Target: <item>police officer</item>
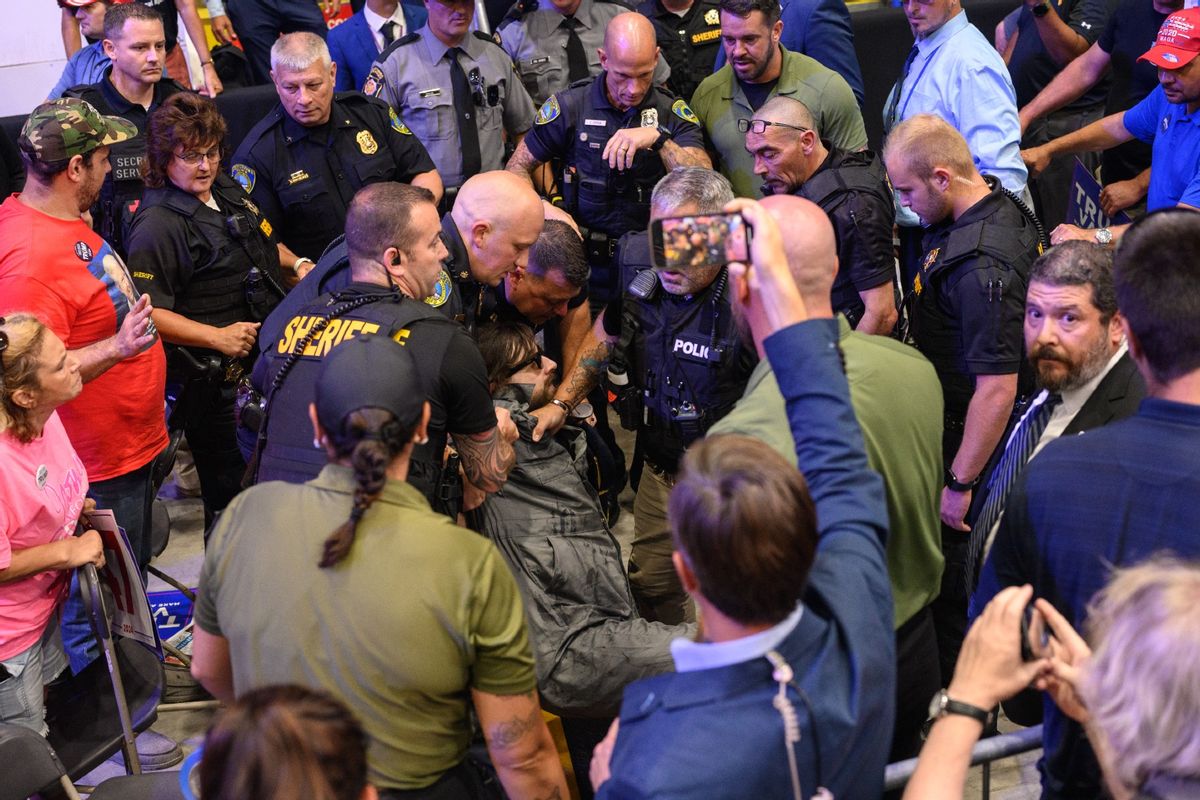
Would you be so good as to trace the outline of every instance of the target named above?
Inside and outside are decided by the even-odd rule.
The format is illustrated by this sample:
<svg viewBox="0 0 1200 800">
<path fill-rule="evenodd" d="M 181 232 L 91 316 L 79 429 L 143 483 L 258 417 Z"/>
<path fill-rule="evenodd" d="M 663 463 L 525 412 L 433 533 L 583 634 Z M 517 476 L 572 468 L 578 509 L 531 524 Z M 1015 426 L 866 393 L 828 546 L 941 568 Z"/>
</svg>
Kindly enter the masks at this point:
<svg viewBox="0 0 1200 800">
<path fill-rule="evenodd" d="M 933 363 L 942 385 L 945 403 L 943 450 L 947 481 L 941 497 L 943 551 L 946 561 L 941 595 L 933 607 L 944 681 L 949 681 L 966 626 L 965 567 L 968 537 L 964 519 L 980 475 L 999 441 L 1018 394 L 1033 387 L 1023 350 L 1024 303 L 1029 269 L 1043 247 L 1044 234 L 1033 213 L 992 178 L 979 174 L 963 137 L 946 122 L 932 115 L 917 115 L 894 127 L 883 151 L 888 174 L 902 204 L 919 216 L 928 229 L 923 241 L 924 253 L 908 299 L 911 330 L 916 346 Z"/>
<path fill-rule="evenodd" d="M 534 129 L 518 146 L 507 168 L 520 174 L 529 174 L 545 162 L 558 158 L 566 165 L 560 184 L 564 206 L 585 228 L 585 242 L 592 271 L 591 292 L 593 302 L 607 302 L 615 295 L 617 278 L 612 259 L 617 241 L 625 232 L 645 229 L 648 220 L 651 189 L 666 172 L 677 166 L 711 166 L 694 114 L 683 99 L 677 100 L 651 85 L 657 53 L 652 26 L 644 16 L 630 12 L 612 18 L 599 55 L 604 71 L 594 79 L 574 85 L 564 92 L 551 96 L 539 111 Z"/>
<path fill-rule="evenodd" d="M 104 28 L 105 51 L 113 62 L 98 83 L 70 88 L 63 96 L 85 99 L 103 114 L 129 119 L 138 129 L 140 135 L 112 146 L 109 157 L 111 170 L 104 180 L 99 200 L 92 209 L 93 227 L 120 255 L 125 255 L 124 238 L 143 191 L 140 167 L 146 148 L 145 129 L 148 117 L 170 96 L 187 89 L 162 74 L 165 57 L 165 38 L 161 14 L 142 4 L 113 5 L 106 13 Z"/>
<path fill-rule="evenodd" d="M 721 50 L 721 27 L 718 0 L 644 0 L 636 9 L 648 18 L 654 27 L 657 41 L 662 54 L 670 68 L 670 77 L 666 84 L 669 91 L 678 97 L 690 99 L 701 81 L 713 72 L 717 57 Z"/>
<path fill-rule="evenodd" d="M 324 461 L 324 451 L 305 435 L 304 421 L 322 359 L 342 342 L 364 333 L 382 333 L 412 349 L 430 406 L 429 441 L 415 448 L 408 480 L 420 489 L 438 510 L 455 513 L 460 493 L 455 487 L 457 465 L 442 460 L 448 434 L 453 440 L 466 477 L 473 485 L 486 492 L 498 491 L 513 463 L 511 419 L 493 409 L 480 353 L 462 327 L 418 299 L 432 295 L 446 254 L 435 205 L 429 191 L 392 182 L 367 186 L 356 195 L 347 214 L 347 239 L 351 284 L 321 295 L 301 308 L 282 307 L 264 323 L 264 336 L 271 335 L 254 370 L 253 387 L 265 397 L 265 420 L 241 412 L 246 425 L 259 426 L 257 480 L 305 481 L 317 475 Z"/>
<path fill-rule="evenodd" d="M 609 393 L 625 427 L 637 433 L 637 449 L 644 461 L 634 507 L 635 535 L 630 561 L 630 580 L 642 617 L 672 624 L 695 617 L 671 563 L 672 546 L 666 524 L 666 502 L 679 461 L 685 449 L 734 407 L 758 359 L 749 343 L 741 339 L 731 314 L 725 265 L 719 263 L 665 270 L 651 265 L 649 233 L 642 231 L 622 237 L 619 250 L 621 285 L 627 288 L 597 317 L 592 336 L 583 346 L 585 366 L 609 363 Z M 651 208 L 653 218 L 718 213 L 734 198 L 728 179 L 707 168 L 674 169 L 655 187 Z M 576 401 L 591 387 L 579 381 Z M 592 380 L 598 378 L 599 366 L 590 366 Z"/>
<path fill-rule="evenodd" d="M 515 4 L 497 30 L 500 44 L 513 60 L 522 82 L 535 104 L 541 105 L 553 94 L 563 91 L 573 82 L 596 76 L 602 70 L 598 54 L 608 22 L 630 8 L 615 0 L 524 0 Z M 660 53 L 654 73 L 654 84 L 660 86 L 667 84 L 673 69 Z"/>
<path fill-rule="evenodd" d="M 168 349 L 168 393 L 177 399 L 172 424 L 181 422 L 196 460 L 208 525 L 239 490 L 246 465 L 237 447 L 233 405 L 237 381 L 253 361 L 258 326 L 284 294 L 278 250 L 273 241 L 271 225 L 235 181 L 220 170 L 220 154 L 227 127 L 213 102 L 193 93 L 179 93 L 167 99 L 151 116 L 147 127 L 146 189 L 128 235 L 129 267 L 138 290 L 150 295 L 154 304 L 153 319 L 164 340 L 173 346 Z"/>
<path fill-rule="evenodd" d="M 792 193 L 821 205 L 833 224 L 837 240 L 838 268 L 831 299 L 834 311 L 845 315 L 852 326 L 864 333 L 888 335 L 892 330 L 898 317 L 894 289 L 895 270 L 892 237 L 895 214 L 892 196 L 881 161 L 870 151 L 850 152 L 824 144 L 808 108 L 793 97 L 778 95 L 767 101 L 744 126 L 746 151 L 754 158 L 754 173 L 763 178 L 763 194 Z"/>
<path fill-rule="evenodd" d="M 236 152 L 231 173 L 279 230 L 279 238 L 295 254 L 301 275 L 329 244 L 343 232 L 348 207 L 356 192 L 365 185 L 383 181 L 411 182 L 441 196 L 441 180 L 423 145 L 386 105 L 355 92 L 334 93 L 336 70 L 324 40 L 311 33 L 294 33 L 279 38 L 272 49 L 273 78 L 280 103 L 251 130 Z"/>
<path fill-rule="evenodd" d="M 504 167 L 506 134 L 510 142 L 522 136 L 533 123 L 534 107 L 507 54 L 487 35 L 470 31 L 475 7 L 471 0 L 425 0 L 429 16 L 425 26 L 393 43 L 379 55 L 363 86 L 364 93 L 381 98 L 391 105 L 427 148 L 451 196 L 472 175 Z"/>
</svg>

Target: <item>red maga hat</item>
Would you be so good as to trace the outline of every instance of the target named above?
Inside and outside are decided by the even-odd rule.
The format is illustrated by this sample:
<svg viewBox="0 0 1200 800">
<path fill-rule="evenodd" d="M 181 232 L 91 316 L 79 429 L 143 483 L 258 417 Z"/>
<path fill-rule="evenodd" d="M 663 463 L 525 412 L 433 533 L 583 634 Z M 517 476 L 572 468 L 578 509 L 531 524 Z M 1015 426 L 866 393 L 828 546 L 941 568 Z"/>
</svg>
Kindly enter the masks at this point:
<svg viewBox="0 0 1200 800">
<path fill-rule="evenodd" d="M 1184 67 L 1200 54 L 1200 8 L 1190 8 L 1173 13 L 1165 20 L 1158 33 L 1155 45 L 1148 51 L 1139 57 L 1139 61 L 1147 61 L 1162 69 L 1175 70 Z"/>
</svg>

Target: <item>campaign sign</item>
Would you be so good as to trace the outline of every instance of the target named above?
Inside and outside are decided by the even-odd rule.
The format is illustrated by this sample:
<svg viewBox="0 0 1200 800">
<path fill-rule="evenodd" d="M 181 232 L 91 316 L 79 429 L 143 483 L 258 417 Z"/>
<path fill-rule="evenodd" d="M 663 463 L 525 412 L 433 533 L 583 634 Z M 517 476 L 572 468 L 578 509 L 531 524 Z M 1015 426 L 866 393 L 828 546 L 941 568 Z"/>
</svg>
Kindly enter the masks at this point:
<svg viewBox="0 0 1200 800">
<path fill-rule="evenodd" d="M 192 621 L 193 609 L 192 602 L 181 592 L 177 590 L 153 592 L 148 595 L 149 603 L 154 622 L 161 640 L 165 641 L 169 640 Z"/>
<path fill-rule="evenodd" d="M 109 589 L 113 601 L 112 616 L 112 632 L 135 640 L 157 653 L 161 660 L 162 654 L 161 647 L 154 626 L 143 582 L 125 533 L 117 524 L 112 511 L 98 509 L 86 513 L 86 526 L 99 532 L 103 543 L 105 566 L 97 572 L 101 581 Z"/>
<path fill-rule="evenodd" d="M 1123 212 L 1119 212 L 1111 218 L 1104 214 L 1100 201 L 1101 186 L 1086 167 L 1076 158 L 1073 174 L 1071 191 L 1066 222 L 1084 229 L 1095 229 L 1131 223 L 1130 218 Z"/>
</svg>

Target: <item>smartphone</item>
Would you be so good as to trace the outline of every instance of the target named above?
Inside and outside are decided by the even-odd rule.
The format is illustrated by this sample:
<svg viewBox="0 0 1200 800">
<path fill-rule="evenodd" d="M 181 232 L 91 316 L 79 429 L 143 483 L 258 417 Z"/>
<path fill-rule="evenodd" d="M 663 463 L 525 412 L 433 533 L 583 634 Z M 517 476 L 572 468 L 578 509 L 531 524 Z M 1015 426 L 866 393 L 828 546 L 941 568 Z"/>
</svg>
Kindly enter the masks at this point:
<svg viewBox="0 0 1200 800">
<path fill-rule="evenodd" d="M 1049 646 L 1050 632 L 1043 619 L 1041 613 L 1036 611 L 1034 604 L 1032 600 L 1025 608 L 1020 621 L 1020 635 L 1021 657 L 1024 662 L 1031 662 L 1045 654 Z"/>
<path fill-rule="evenodd" d="M 650 228 L 652 259 L 657 268 L 665 270 L 680 270 L 692 267 L 718 267 L 734 261 L 749 261 L 751 229 L 740 213 L 669 217 L 653 220 Z"/>
</svg>

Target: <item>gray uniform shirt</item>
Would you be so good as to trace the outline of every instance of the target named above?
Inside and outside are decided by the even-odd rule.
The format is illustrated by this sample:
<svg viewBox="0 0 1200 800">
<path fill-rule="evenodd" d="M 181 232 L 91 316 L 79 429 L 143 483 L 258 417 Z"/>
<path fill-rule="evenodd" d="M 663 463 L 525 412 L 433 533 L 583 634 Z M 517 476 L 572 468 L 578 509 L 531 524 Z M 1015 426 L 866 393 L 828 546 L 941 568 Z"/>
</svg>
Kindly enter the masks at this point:
<svg viewBox="0 0 1200 800">
<path fill-rule="evenodd" d="M 501 25 L 498 31 L 501 45 L 515 63 L 520 79 L 536 104 L 540 105 L 552 95 L 567 88 L 570 82 L 566 49 L 568 34 L 564 15 L 558 12 L 547 0 L 543 0 L 541 6 Z M 632 10 L 618 3 L 599 0 L 582 0 L 574 16 L 580 22 L 578 33 L 588 59 L 589 75 L 593 77 L 602 72 L 597 49 L 602 46 L 607 23 L 617 15 Z M 654 85 L 663 86 L 670 76 L 670 68 L 660 53 L 653 77 Z"/>
<path fill-rule="evenodd" d="M 426 25 L 413 34 L 399 39 L 380 54 L 364 83 L 363 92 L 381 98 L 395 109 L 424 146 L 433 160 L 447 188 L 458 187 L 470 176 L 463 174 L 462 153 L 451 85 L 449 47 L 439 40 Z M 502 169 L 504 161 L 504 131 L 511 136 L 522 134 L 532 126 L 535 108 L 519 79 L 510 59 L 493 41 L 468 33 L 459 46 L 464 52 L 459 61 L 468 76 L 477 68 L 482 80 L 482 106 L 476 105 L 474 117 L 479 131 L 482 171 Z"/>
</svg>

